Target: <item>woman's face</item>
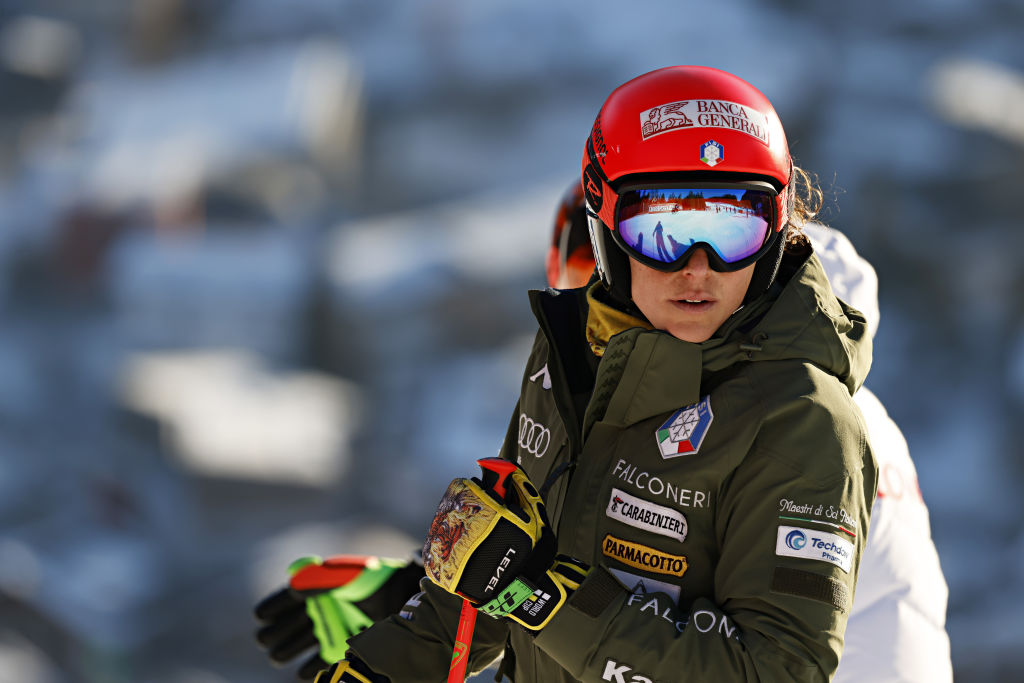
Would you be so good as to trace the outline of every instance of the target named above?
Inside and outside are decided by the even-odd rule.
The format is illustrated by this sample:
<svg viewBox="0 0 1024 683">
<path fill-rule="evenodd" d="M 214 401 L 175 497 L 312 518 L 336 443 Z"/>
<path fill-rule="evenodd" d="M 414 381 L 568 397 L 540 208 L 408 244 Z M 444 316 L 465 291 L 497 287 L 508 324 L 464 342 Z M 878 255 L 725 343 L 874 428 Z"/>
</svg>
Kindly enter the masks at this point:
<svg viewBox="0 0 1024 683">
<path fill-rule="evenodd" d="M 729 316 L 739 308 L 747 291 L 755 265 L 731 272 L 712 271 L 704 249 L 697 249 L 683 268 L 675 272 L 660 272 L 629 258 L 632 282 L 632 299 L 639 309 L 656 328 L 663 330 L 684 341 L 699 343 L 707 340 Z"/>
</svg>

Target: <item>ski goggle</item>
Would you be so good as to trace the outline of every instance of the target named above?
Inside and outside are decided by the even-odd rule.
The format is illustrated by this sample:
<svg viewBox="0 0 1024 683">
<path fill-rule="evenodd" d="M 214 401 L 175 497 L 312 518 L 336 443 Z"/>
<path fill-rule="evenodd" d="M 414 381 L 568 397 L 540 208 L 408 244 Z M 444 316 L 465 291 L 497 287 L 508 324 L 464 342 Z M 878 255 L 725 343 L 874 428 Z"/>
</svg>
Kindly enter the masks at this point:
<svg viewBox="0 0 1024 683">
<path fill-rule="evenodd" d="M 777 192 L 769 183 L 756 181 L 723 186 L 698 183 L 677 186 L 625 187 L 619 191 L 614 211 L 614 227 L 611 231 L 614 241 L 632 257 L 650 267 L 664 271 L 674 271 L 682 268 L 697 248 L 703 248 L 713 269 L 720 271 L 736 271 L 756 261 L 769 248 L 775 229 Z M 598 217 L 591 213 L 590 220 Z"/>
</svg>

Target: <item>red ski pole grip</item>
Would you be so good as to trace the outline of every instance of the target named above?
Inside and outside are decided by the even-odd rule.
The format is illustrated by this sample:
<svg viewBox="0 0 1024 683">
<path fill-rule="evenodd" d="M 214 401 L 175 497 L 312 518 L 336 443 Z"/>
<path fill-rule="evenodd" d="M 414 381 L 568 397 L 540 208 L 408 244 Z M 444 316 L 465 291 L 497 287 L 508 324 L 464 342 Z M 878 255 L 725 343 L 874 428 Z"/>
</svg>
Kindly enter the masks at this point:
<svg viewBox="0 0 1024 683">
<path fill-rule="evenodd" d="M 517 465 L 511 461 L 496 457 L 488 458 L 478 459 L 477 464 L 482 468 L 483 480 L 484 485 L 491 487 L 503 499 L 506 494 L 506 490 L 505 483 L 507 478 L 517 469 Z M 498 476 L 496 481 L 489 481 L 494 478 L 491 474 Z"/>
</svg>

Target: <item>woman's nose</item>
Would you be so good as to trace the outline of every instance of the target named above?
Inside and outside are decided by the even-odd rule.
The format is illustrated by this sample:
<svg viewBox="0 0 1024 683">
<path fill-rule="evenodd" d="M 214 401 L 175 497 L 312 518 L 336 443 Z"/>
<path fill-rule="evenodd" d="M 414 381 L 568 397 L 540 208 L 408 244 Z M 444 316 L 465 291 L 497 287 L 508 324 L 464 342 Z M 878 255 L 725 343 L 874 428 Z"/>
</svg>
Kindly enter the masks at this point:
<svg viewBox="0 0 1024 683">
<path fill-rule="evenodd" d="M 697 248 L 692 254 L 688 261 L 679 272 L 694 275 L 703 273 L 709 270 L 710 266 L 707 254 L 703 248 Z"/>
</svg>

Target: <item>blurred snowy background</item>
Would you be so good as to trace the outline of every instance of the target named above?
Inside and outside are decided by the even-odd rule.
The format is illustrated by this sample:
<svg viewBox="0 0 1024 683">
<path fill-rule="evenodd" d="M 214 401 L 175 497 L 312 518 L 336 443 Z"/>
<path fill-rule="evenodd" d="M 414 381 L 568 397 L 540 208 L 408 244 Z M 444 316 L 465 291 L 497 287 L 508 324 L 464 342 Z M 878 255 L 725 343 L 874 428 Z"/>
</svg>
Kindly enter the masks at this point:
<svg viewBox="0 0 1024 683">
<path fill-rule="evenodd" d="M 1021 445 L 1024 405 L 1024 232 L 1018 212 L 1024 180 L 1024 4 L 1019 0 L 864 1 L 720 0 L 714 3 L 414 0 L 0 0 L 0 683 L 218 683 L 288 681 L 292 672 L 271 669 L 252 640 L 251 604 L 282 581 L 287 562 L 301 554 L 364 551 L 401 555 L 417 545 L 445 483 L 496 450 L 506 427 L 533 330 L 524 290 L 543 285 L 542 261 L 556 200 L 575 174 L 593 116 L 612 87 L 649 69 L 676 63 L 700 63 L 731 70 L 760 87 L 778 107 L 799 164 L 820 174 L 833 199 L 827 220 L 844 231 L 880 272 L 882 317 L 869 383 L 907 434 L 950 589 L 949 626 L 958 681 L 1019 680 L 1024 661 L 1024 462 Z"/>
</svg>

